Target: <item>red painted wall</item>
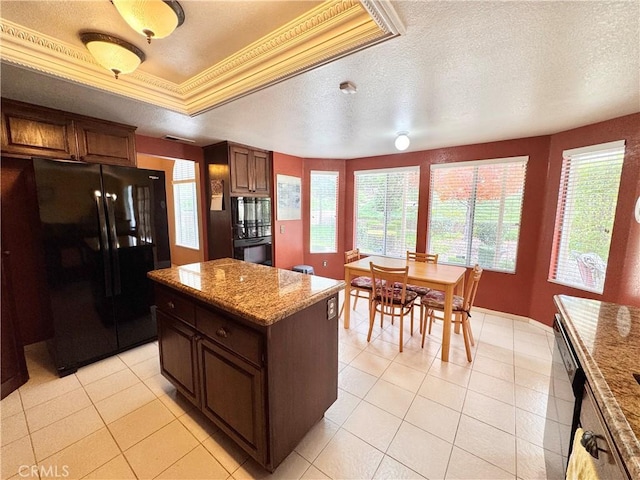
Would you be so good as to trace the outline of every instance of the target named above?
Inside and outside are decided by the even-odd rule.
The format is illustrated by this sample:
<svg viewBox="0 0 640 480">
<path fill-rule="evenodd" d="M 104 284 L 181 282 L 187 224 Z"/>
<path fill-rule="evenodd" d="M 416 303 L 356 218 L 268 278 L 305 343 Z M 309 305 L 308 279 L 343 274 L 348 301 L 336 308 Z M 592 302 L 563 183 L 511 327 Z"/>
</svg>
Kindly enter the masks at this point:
<svg viewBox="0 0 640 480">
<path fill-rule="evenodd" d="M 136 151 L 137 153 L 170 158 L 191 160 L 197 162 L 201 162 L 204 156 L 202 147 L 182 143 L 159 138 L 150 137 L 141 135 L 136 135 Z"/>
<path fill-rule="evenodd" d="M 552 299 L 553 295 L 565 294 L 617 303 L 640 306 L 640 225 L 633 218 L 634 205 L 640 193 L 640 114 L 635 114 L 559 133 L 551 136 L 547 187 L 544 199 L 542 224 L 539 233 L 540 238 L 539 247 L 535 255 L 537 262 L 533 281 L 529 317 L 550 325 L 555 310 Z M 601 295 L 551 283 L 547 280 L 552 248 L 552 241 L 562 160 L 562 152 L 568 149 L 608 142 L 616 140 L 626 140 L 625 154 L 611 244 L 604 293 Z"/>
<path fill-rule="evenodd" d="M 294 265 L 305 264 L 303 236 L 303 219 L 281 221 L 277 220 L 277 175 L 282 174 L 302 178 L 302 191 L 308 191 L 308 186 L 303 177 L 303 162 L 301 158 L 273 152 L 273 176 L 272 180 L 273 190 L 273 201 L 274 225 L 273 232 L 274 254 L 274 266 L 285 269 L 291 269 Z M 308 204 L 302 196 L 302 212 L 308 211 Z"/>
<path fill-rule="evenodd" d="M 311 159 L 304 159 L 304 167 L 303 186 L 310 186 L 311 171 L 338 171 L 338 203 L 337 226 L 337 251 L 333 253 L 310 253 L 310 214 L 308 206 L 310 205 L 310 188 L 303 188 L 303 205 L 307 206 L 303 211 L 303 229 L 304 263 L 313 266 L 316 275 L 339 279 L 344 278 L 344 270 L 345 232 L 346 227 L 345 216 L 345 195 L 346 187 L 349 182 L 345 175 L 345 160 Z M 322 263 L 326 261 L 326 266 Z"/>
</svg>

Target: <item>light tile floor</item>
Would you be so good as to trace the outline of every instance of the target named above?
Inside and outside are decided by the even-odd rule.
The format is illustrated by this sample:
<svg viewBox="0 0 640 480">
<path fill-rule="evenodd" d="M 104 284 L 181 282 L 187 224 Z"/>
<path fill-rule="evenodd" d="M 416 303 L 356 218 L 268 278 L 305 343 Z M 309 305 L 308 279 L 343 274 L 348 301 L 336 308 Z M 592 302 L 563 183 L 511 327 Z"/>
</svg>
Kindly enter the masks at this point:
<svg viewBox="0 0 640 480">
<path fill-rule="evenodd" d="M 382 330 L 377 319 L 371 343 L 366 340 L 368 326 L 366 302 L 361 300 L 352 316 L 352 329 L 339 328 L 339 399 L 274 473 L 272 478 L 335 479 L 394 479 L 417 478 L 440 479 L 562 479 L 568 441 L 572 394 L 562 366 L 552 358 L 553 336 L 549 328 L 490 312 L 474 311 L 471 321 L 476 341 L 472 363 L 467 363 L 461 335 L 453 335 L 449 364 L 440 361 L 441 322 L 437 322 L 422 349 L 418 332 L 410 336 L 406 320 L 404 353 L 398 353 L 398 326 L 386 322 Z M 193 479 L 265 478 L 269 475 L 188 404 L 160 374 L 157 343 L 151 343 L 85 367 L 62 379 L 57 378 L 43 343 L 27 347 L 30 381 L 1 402 L 1 479 L 58 478 L 123 479 L 134 478 Z"/>
</svg>

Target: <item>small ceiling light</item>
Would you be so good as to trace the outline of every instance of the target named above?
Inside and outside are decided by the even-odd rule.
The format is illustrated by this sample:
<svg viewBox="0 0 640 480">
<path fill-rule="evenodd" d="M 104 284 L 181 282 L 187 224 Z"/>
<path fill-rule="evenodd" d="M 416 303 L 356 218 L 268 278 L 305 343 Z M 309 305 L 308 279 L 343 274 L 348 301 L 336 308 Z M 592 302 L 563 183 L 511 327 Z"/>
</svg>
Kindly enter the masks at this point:
<svg viewBox="0 0 640 480">
<path fill-rule="evenodd" d="M 350 81 L 346 81 L 346 82 L 341 83 L 339 88 L 343 93 L 348 94 L 352 94 L 356 93 L 357 89 L 355 85 L 351 82 Z"/>
<path fill-rule="evenodd" d="M 100 65 L 114 73 L 116 79 L 122 74 L 132 73 L 146 58 L 145 53 L 133 45 L 117 37 L 95 32 L 80 33 L 80 38 L 94 58 Z"/>
<path fill-rule="evenodd" d="M 184 11 L 178 2 L 174 0 L 111 0 L 115 7 L 126 22 L 137 32 L 146 37 L 149 44 L 152 38 L 165 38 L 184 22 L 185 18 Z"/>
<path fill-rule="evenodd" d="M 395 140 L 395 146 L 397 150 L 402 151 L 406 150 L 409 147 L 410 143 L 410 139 L 407 133 L 399 133 Z"/>
</svg>

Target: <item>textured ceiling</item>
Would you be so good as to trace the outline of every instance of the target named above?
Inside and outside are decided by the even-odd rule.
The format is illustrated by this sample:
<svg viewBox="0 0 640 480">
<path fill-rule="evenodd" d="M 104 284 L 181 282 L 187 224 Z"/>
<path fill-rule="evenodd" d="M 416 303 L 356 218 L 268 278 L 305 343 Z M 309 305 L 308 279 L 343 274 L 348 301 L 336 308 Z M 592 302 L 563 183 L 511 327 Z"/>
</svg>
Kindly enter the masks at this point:
<svg viewBox="0 0 640 480">
<path fill-rule="evenodd" d="M 228 139 L 297 156 L 319 158 L 352 158 L 394 153 L 393 140 L 398 131 L 408 131 L 412 141 L 410 151 L 547 134 L 640 111 L 640 2 L 459 2 L 391 2 L 406 30 L 402 35 L 315 68 L 194 117 L 2 62 L 2 96 L 138 126 L 138 133 L 161 138 L 166 134 L 194 139 L 200 146 Z M 272 1 L 240 2 L 182 1 L 187 18 L 184 25 L 162 42 L 144 49 L 155 60 L 143 63 L 146 72 L 179 82 L 289 20 L 317 3 Z M 88 27 L 112 32 L 140 45 L 140 37 L 127 31 L 108 0 L 92 2 L 1 2 L 1 17 L 64 41 L 78 41 L 76 29 Z M 337 86 L 348 79 L 359 88 L 355 95 L 343 95 Z M 215 12 L 220 4 L 236 6 L 223 15 Z"/>
</svg>

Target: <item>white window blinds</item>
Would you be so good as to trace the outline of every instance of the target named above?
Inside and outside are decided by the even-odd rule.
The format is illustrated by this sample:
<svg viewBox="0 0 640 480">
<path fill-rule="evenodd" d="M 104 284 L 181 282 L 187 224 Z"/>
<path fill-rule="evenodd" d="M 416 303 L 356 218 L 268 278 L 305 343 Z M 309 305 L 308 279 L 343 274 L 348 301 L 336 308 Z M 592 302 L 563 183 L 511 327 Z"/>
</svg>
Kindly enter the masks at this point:
<svg viewBox="0 0 640 480">
<path fill-rule="evenodd" d="M 175 217 L 176 245 L 195 249 L 199 249 L 199 241 L 196 192 L 195 175 L 195 162 L 184 160 L 176 160 L 174 164 L 173 175 L 173 182 Z"/>
<path fill-rule="evenodd" d="M 598 293 L 603 293 L 624 154 L 624 140 L 563 151 L 563 162 L 555 224 L 553 249 L 549 274 L 549 280 L 562 284 Z"/>
<path fill-rule="evenodd" d="M 362 254 L 375 254 L 405 258 L 407 250 L 415 251 L 416 245 L 419 182 L 420 172 L 419 167 L 408 167 L 406 168 L 385 169 L 354 172 L 355 180 L 355 248 L 359 248 Z"/>
<path fill-rule="evenodd" d="M 328 171 L 311 171 L 310 186 L 310 253 L 333 253 L 337 252 L 337 218 L 338 196 L 338 184 L 339 176 L 338 172 Z"/>
<path fill-rule="evenodd" d="M 515 272 L 525 178 L 528 157 L 512 157 L 510 158 L 431 165 L 428 240 L 428 252 L 439 254 L 439 262 L 468 266 L 479 264 L 484 268 L 507 272 Z"/>
</svg>

